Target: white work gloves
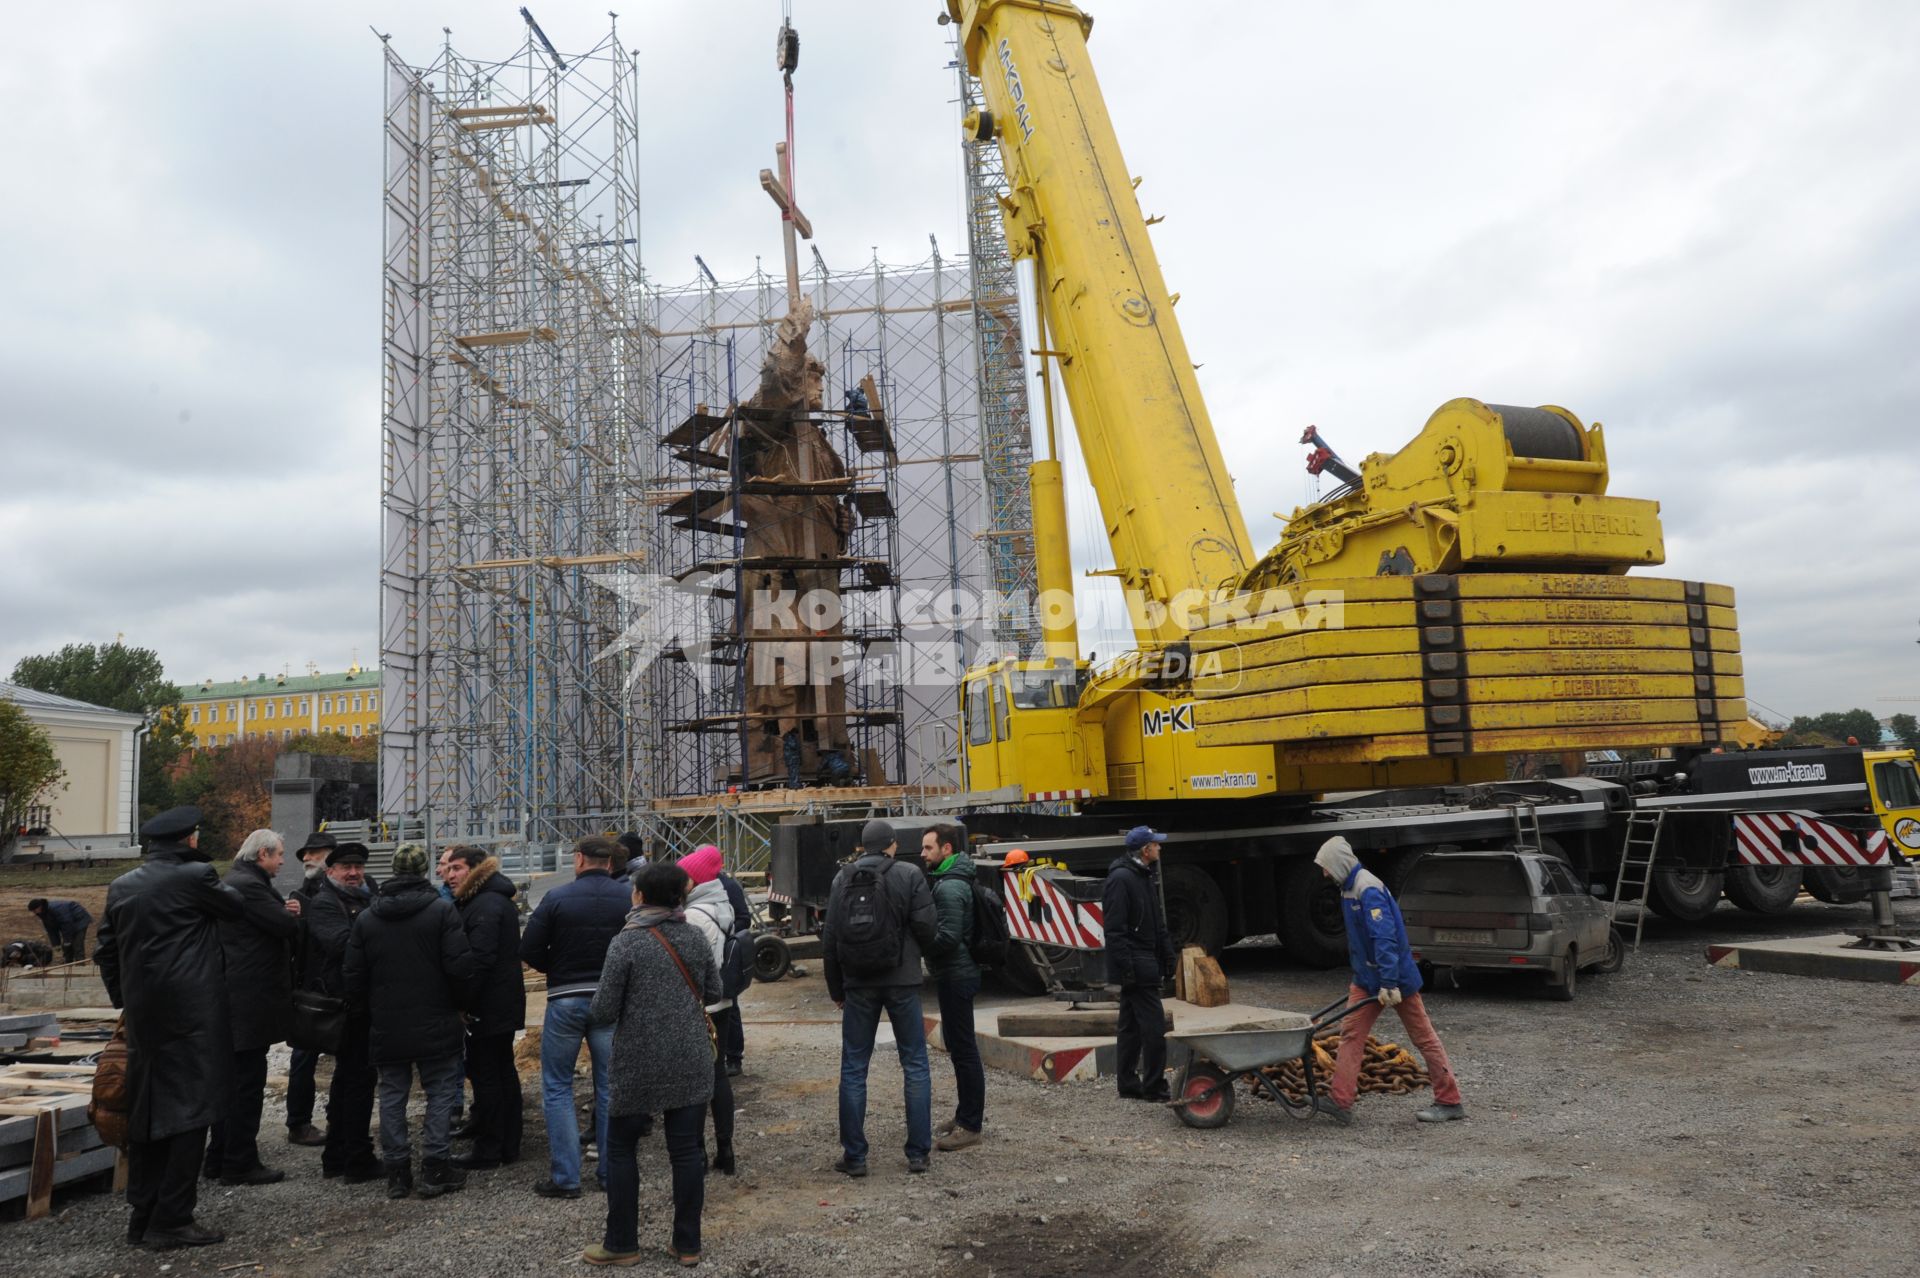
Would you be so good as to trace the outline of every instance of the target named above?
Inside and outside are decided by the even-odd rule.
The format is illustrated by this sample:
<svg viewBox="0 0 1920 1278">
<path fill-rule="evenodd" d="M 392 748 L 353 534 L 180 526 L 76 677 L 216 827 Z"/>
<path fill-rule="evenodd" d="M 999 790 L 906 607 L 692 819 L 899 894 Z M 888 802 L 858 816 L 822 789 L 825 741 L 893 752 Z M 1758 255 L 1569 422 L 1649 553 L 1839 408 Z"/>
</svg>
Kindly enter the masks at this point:
<svg viewBox="0 0 1920 1278">
<path fill-rule="evenodd" d="M 1394 1007 L 1400 1004 L 1403 996 L 1401 990 L 1395 987 L 1384 987 L 1379 991 L 1378 1000 L 1382 1007 Z"/>
</svg>

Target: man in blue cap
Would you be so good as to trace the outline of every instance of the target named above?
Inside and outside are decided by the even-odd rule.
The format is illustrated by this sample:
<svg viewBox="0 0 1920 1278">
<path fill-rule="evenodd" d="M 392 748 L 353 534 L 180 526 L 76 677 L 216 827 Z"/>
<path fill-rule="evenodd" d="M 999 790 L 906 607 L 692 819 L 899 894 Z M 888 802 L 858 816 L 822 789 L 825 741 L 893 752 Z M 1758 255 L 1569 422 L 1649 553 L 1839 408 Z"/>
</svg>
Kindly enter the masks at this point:
<svg viewBox="0 0 1920 1278">
<path fill-rule="evenodd" d="M 198 1181 L 210 1126 L 226 1117 L 231 1097 L 232 1044 L 226 970 L 219 923 L 241 918 L 245 904 L 236 889 L 221 882 L 198 845 L 199 808 L 187 806 L 161 813 L 140 828 L 147 850 L 143 865 L 113 881 L 108 892 L 95 958 L 113 1006 L 123 1009 L 127 1043 L 129 1171 L 126 1194 L 132 1212 L 126 1239 L 135 1246 L 163 1249 L 221 1243 L 225 1236 L 194 1221 Z"/>
<path fill-rule="evenodd" d="M 1158 872 L 1161 847 L 1167 836 L 1144 825 L 1131 829 L 1126 836 L 1127 852 L 1110 865 L 1102 897 L 1107 983 L 1120 989 L 1116 1073 L 1120 1097 L 1157 1101 L 1171 1099 L 1164 1075 L 1166 1055 L 1161 984 L 1175 973 L 1175 957 L 1161 899 Z"/>
</svg>

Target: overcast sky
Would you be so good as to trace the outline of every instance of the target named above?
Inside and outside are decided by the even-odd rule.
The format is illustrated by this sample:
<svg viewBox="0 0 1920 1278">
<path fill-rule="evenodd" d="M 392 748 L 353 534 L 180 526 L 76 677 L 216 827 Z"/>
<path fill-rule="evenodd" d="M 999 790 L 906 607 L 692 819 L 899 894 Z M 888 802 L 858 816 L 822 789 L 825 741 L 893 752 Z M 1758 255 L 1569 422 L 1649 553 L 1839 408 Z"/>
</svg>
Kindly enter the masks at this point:
<svg viewBox="0 0 1920 1278">
<path fill-rule="evenodd" d="M 1920 713 L 1920 617 L 1912 514 L 1920 467 L 1920 5 L 1820 4 L 1327 6 L 1113 0 L 1093 7 L 1095 59 L 1154 234 L 1257 547 L 1307 493 L 1297 435 L 1312 422 L 1350 459 L 1400 447 L 1447 398 L 1558 404 L 1606 425 L 1614 492 L 1662 502 L 1671 575 L 1726 582 L 1738 590 L 1750 695 L 1783 715 L 1851 706 Z M 83 1 L 17 13 L 0 48 L 0 114 L 10 121 L 0 283 L 0 674 L 23 654 L 126 634 L 186 680 L 377 658 L 381 52 L 375 26 L 412 62 L 430 61 L 446 24 L 466 55 L 503 56 L 522 39 L 516 4 L 106 4 Z M 801 34 L 799 184 L 828 262 L 920 261 L 930 232 L 951 252 L 964 248 L 951 72 L 936 0 L 793 0 Z M 654 0 L 619 19 L 640 61 L 645 261 L 658 280 L 686 281 L 698 252 L 724 280 L 778 256 L 777 230 L 754 179 L 782 125 L 772 50 L 778 0 Z M 562 51 L 588 47 L 606 31 L 605 6 L 541 0 L 533 11 Z"/>
</svg>

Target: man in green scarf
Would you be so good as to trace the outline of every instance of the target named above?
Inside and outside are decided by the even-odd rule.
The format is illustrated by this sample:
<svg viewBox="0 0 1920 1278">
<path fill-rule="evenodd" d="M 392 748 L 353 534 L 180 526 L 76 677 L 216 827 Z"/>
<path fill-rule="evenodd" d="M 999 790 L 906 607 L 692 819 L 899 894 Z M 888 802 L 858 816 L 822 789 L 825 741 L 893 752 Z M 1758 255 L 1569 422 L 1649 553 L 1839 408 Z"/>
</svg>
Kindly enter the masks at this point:
<svg viewBox="0 0 1920 1278">
<path fill-rule="evenodd" d="M 961 826 L 936 824 L 923 833 L 920 852 L 933 884 L 932 891 L 937 917 L 937 936 L 926 952 L 926 963 L 936 982 L 942 1038 L 954 1069 L 958 1101 L 954 1117 L 937 1128 L 936 1148 L 943 1151 L 961 1150 L 980 1143 L 984 1109 L 985 1074 L 974 1030 L 974 1000 L 981 988 L 981 973 L 968 948 L 974 935 L 974 864 L 963 848 L 967 837 Z"/>
</svg>

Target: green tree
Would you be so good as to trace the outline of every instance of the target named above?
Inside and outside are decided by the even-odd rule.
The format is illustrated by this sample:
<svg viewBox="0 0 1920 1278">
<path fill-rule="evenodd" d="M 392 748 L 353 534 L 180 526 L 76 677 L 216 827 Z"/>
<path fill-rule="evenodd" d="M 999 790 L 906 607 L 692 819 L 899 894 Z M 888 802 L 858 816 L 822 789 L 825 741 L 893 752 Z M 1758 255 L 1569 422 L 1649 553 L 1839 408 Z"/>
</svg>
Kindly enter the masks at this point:
<svg viewBox="0 0 1920 1278">
<path fill-rule="evenodd" d="M 363 762 L 377 762 L 378 756 L 377 740 L 371 736 L 353 737 L 337 732 L 304 733 L 283 745 L 281 753 L 305 753 L 326 757 L 337 757 Z"/>
<path fill-rule="evenodd" d="M 129 713 L 150 715 L 179 702 L 176 686 L 166 678 L 160 658 L 150 649 L 130 647 L 118 640 L 110 644 L 69 644 L 52 654 L 23 657 L 16 665 L 10 681 L 20 685 Z"/>
<path fill-rule="evenodd" d="M 149 718 L 152 725 L 141 750 L 140 803 L 142 820 L 182 801 L 174 792 L 172 777 L 177 762 L 191 749 L 192 737 L 176 714 L 164 713 L 180 703 L 176 686 L 166 678 L 160 657 L 150 649 L 128 646 L 116 639 L 112 644 L 68 644 L 55 653 L 21 658 L 10 680 L 22 686 Z"/>
<path fill-rule="evenodd" d="M 1811 716 L 1796 716 L 1791 722 L 1781 744 L 1792 746 L 1844 745 L 1851 736 L 1864 746 L 1876 746 L 1880 740 L 1881 730 L 1878 720 L 1870 710 L 1856 708 L 1847 711 L 1823 713 Z"/>
<path fill-rule="evenodd" d="M 0 699 L 0 847 L 5 847 L 25 825 L 29 810 L 46 799 L 64 780 L 64 773 L 48 735 L 11 701 Z"/>
<path fill-rule="evenodd" d="M 1920 721 L 1912 714 L 1896 714 L 1889 719 L 1889 726 L 1893 734 L 1903 746 L 1909 749 L 1920 750 Z"/>
</svg>

